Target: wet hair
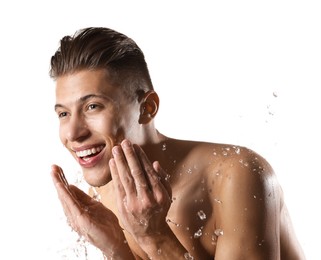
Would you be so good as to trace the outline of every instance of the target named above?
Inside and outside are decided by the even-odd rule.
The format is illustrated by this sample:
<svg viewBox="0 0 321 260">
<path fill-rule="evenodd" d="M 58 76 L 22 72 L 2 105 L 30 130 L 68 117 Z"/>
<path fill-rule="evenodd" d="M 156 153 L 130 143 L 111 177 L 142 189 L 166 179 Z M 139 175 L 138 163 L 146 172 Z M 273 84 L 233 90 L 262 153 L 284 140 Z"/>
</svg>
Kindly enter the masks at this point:
<svg viewBox="0 0 321 260">
<path fill-rule="evenodd" d="M 61 39 L 59 48 L 51 58 L 49 76 L 55 80 L 61 76 L 74 73 L 83 70 L 88 70 L 107 69 L 109 80 L 112 85 L 118 87 L 123 87 L 125 91 L 129 96 L 134 98 L 136 93 L 145 92 L 153 89 L 153 87 L 145 58 L 143 53 L 136 43 L 130 38 L 125 35 L 111 29 L 102 27 L 88 27 L 78 31 L 72 36 L 66 36 Z"/>
</svg>

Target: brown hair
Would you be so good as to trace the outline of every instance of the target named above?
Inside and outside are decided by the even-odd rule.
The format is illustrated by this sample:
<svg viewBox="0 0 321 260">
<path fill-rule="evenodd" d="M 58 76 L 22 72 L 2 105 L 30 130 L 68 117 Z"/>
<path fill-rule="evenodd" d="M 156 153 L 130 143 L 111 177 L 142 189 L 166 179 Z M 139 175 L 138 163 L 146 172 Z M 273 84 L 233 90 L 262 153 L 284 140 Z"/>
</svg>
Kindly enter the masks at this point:
<svg viewBox="0 0 321 260">
<path fill-rule="evenodd" d="M 98 27 L 89 27 L 78 31 L 72 36 L 66 36 L 61 39 L 59 48 L 51 58 L 50 77 L 56 79 L 61 76 L 83 70 L 107 69 L 109 78 L 114 86 L 121 86 L 129 96 L 133 97 L 134 93 L 144 92 L 153 88 L 147 65 L 143 53 L 136 43 L 130 38 L 125 35 L 108 28 Z"/>
</svg>

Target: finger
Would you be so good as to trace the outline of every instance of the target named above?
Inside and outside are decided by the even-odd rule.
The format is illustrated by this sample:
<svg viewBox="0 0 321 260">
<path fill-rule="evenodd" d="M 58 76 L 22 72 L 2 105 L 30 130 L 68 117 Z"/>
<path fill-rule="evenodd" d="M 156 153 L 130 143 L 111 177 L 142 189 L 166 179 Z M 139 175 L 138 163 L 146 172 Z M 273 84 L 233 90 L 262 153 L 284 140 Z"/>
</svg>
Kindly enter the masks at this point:
<svg viewBox="0 0 321 260">
<path fill-rule="evenodd" d="M 170 184 L 168 180 L 169 179 L 168 175 L 161 167 L 158 161 L 156 161 L 153 163 L 153 167 L 158 175 L 160 176 L 160 180 L 164 186 L 170 198 L 172 198 L 172 189 Z"/>
<path fill-rule="evenodd" d="M 138 145 L 131 145 L 131 144 L 128 140 L 124 140 L 121 145 L 123 149 L 130 171 L 131 174 L 134 180 L 135 185 L 137 192 L 137 194 L 142 195 L 142 196 L 150 194 L 150 183 L 146 175 L 147 172 L 151 172 L 154 171 L 152 165 L 143 151 Z M 141 156 L 144 156 L 144 164 L 142 164 Z"/>
<path fill-rule="evenodd" d="M 150 161 L 147 156 L 144 152 L 139 146 L 135 145 L 134 146 L 142 165 L 146 172 L 147 180 L 149 182 L 154 198 L 159 202 L 163 200 L 163 199 L 167 200 L 171 198 L 171 189 L 169 184 L 166 180 L 166 174 L 164 170 L 160 166 L 159 162 L 155 162 L 151 165 Z"/>
<path fill-rule="evenodd" d="M 112 158 L 111 160 L 110 158 L 109 165 L 113 182 L 113 184 L 114 190 L 116 194 L 117 202 L 122 204 L 124 201 L 126 197 L 126 193 L 118 172 L 114 158 Z"/>
<path fill-rule="evenodd" d="M 64 176 L 61 168 L 56 166 L 52 167 L 51 175 L 56 188 L 59 200 L 60 200 L 63 207 L 64 212 L 69 222 L 69 223 L 72 227 L 73 228 L 77 230 L 77 226 L 76 223 L 77 217 L 81 215 L 83 211 L 77 200 L 74 196 L 72 192 L 70 191 L 68 183 L 66 186 L 66 180 Z"/>
<path fill-rule="evenodd" d="M 153 166 L 145 153 L 141 147 L 137 145 L 133 145 L 133 147 L 136 153 L 138 158 L 141 166 L 140 167 L 144 169 L 146 173 L 144 177 L 145 181 L 147 180 L 148 183 L 151 188 L 159 183 L 160 178 L 159 177 L 156 173 L 156 172 Z"/>
<path fill-rule="evenodd" d="M 128 198 L 130 198 L 134 195 L 136 196 L 137 195 L 136 182 L 135 178 L 141 178 L 138 176 L 142 174 L 142 172 L 139 168 L 139 162 L 137 158 L 136 159 L 136 166 L 133 166 L 136 155 L 134 153 L 133 149 L 132 149 L 130 144 L 124 144 L 123 142 L 122 146 L 115 146 L 113 149 L 114 160 L 116 165 L 119 178 L 123 186 L 125 191 Z M 129 162 L 128 160 L 130 160 L 130 164 Z M 127 156 L 125 154 L 126 152 Z M 138 186 L 140 185 L 139 183 Z"/>
<path fill-rule="evenodd" d="M 63 182 L 61 183 L 68 187 L 68 183 L 61 168 L 62 167 L 60 167 L 56 165 L 52 165 L 51 169 L 52 169 L 51 173 L 52 173 L 51 175 L 55 184 L 57 182 Z"/>
</svg>

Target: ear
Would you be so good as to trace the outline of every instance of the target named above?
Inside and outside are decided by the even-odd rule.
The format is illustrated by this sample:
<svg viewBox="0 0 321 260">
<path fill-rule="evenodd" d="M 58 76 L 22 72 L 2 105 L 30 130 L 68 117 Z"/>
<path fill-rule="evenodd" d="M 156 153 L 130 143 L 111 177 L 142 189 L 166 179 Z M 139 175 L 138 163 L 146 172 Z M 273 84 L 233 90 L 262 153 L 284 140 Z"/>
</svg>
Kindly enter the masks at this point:
<svg viewBox="0 0 321 260">
<path fill-rule="evenodd" d="M 150 90 L 143 94 L 142 99 L 141 97 L 140 113 L 139 120 L 139 124 L 146 124 L 150 122 L 156 115 L 158 111 L 159 105 L 159 98 L 156 92 L 152 90 Z"/>
</svg>

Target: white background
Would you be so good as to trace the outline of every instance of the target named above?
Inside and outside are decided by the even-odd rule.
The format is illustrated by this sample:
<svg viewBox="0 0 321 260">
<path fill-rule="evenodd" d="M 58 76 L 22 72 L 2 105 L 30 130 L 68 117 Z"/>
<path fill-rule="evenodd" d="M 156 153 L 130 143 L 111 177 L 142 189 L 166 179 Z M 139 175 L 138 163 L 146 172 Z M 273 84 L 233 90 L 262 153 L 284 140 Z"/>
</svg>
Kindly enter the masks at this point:
<svg viewBox="0 0 321 260">
<path fill-rule="evenodd" d="M 2 1 L 0 5 L 0 72 L 1 94 L 0 160 L 1 164 L 0 259 L 62 259 L 62 254 L 56 252 L 69 245 L 64 244 L 71 230 L 65 228 L 62 212 L 49 176 L 51 163 L 57 163 L 64 167 L 70 181 L 75 180 L 78 169 L 58 141 L 58 122 L 54 113 L 54 84 L 48 75 L 50 57 L 58 47 L 58 42 L 61 37 L 86 26 L 105 26 L 119 31 L 133 38 L 144 51 L 155 87 L 161 99 L 161 105 L 156 125 L 161 132 L 171 137 L 238 144 L 248 146 L 263 155 L 273 166 L 283 187 L 287 203 L 299 238 L 308 259 L 321 259 L 318 240 L 321 233 L 320 222 L 320 151 L 321 147 L 320 132 L 321 95 L 319 90 L 321 81 L 321 8 L 317 1 L 116 1 L 17 1 Z"/>
</svg>

